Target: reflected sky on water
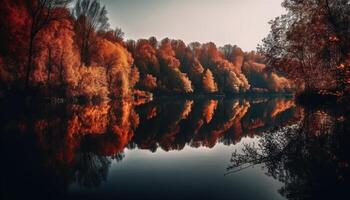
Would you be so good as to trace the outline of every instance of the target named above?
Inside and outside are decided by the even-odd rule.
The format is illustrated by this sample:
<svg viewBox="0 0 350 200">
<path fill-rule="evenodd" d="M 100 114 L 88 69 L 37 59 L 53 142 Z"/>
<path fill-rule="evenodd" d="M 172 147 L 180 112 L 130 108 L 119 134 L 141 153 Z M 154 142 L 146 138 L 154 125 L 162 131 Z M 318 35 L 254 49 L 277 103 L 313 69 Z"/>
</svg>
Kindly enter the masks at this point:
<svg viewBox="0 0 350 200">
<path fill-rule="evenodd" d="M 291 97 L 277 97 L 271 98 L 257 97 L 255 98 L 215 99 L 196 98 L 192 99 L 169 98 L 146 102 L 118 102 L 83 105 L 71 105 L 67 104 L 53 105 L 49 104 L 18 108 L 12 114 L 2 117 L 2 151 L 4 162 L 9 164 L 2 167 L 7 172 L 2 180 L 2 197 L 16 199 L 31 196 L 41 199 L 53 198 L 76 199 L 196 199 L 284 199 L 306 198 L 314 195 L 315 189 L 311 183 L 310 191 L 292 189 L 297 181 L 310 182 L 314 174 L 302 174 L 313 170 L 306 169 L 300 171 L 300 167 L 311 159 L 316 160 L 326 171 L 316 171 L 325 175 L 327 181 L 319 180 L 319 185 L 332 184 L 329 188 L 333 188 L 333 177 L 340 180 L 340 184 L 347 180 L 348 155 L 344 153 L 346 145 L 343 134 L 348 128 L 347 115 L 323 109 L 306 110 L 296 104 Z M 265 150 L 261 156 L 277 159 L 272 160 L 262 158 L 261 162 L 235 173 L 230 172 L 243 164 L 248 164 L 257 157 L 253 151 L 258 147 Z M 290 153 L 297 155 L 299 151 L 292 148 L 278 152 L 282 146 L 300 146 L 304 153 L 297 160 Z M 257 145 L 237 163 L 233 156 L 239 156 L 247 145 Z M 281 173 L 292 174 L 293 177 L 281 176 Z M 289 128 L 287 134 L 277 134 Z M 335 175 L 332 170 L 342 172 Z M 330 143 L 326 148 L 320 146 Z M 303 157 L 305 153 L 313 156 Z M 335 161 L 328 161 L 335 156 Z M 11 108 L 7 105 L 4 110 Z M 25 188 L 19 193 L 20 188 Z"/>
</svg>

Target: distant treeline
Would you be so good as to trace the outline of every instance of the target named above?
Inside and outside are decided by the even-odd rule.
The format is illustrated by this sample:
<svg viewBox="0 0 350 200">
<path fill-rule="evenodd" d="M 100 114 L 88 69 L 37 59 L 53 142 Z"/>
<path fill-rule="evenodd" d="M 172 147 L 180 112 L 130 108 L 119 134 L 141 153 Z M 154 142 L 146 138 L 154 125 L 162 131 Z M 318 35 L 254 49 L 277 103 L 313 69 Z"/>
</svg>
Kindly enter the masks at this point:
<svg viewBox="0 0 350 200">
<path fill-rule="evenodd" d="M 107 98 L 112 97 L 125 98 L 133 94 L 146 95 L 150 92 L 160 94 L 164 93 L 169 94 L 199 93 L 204 94 L 215 93 L 222 94 L 226 93 L 233 94 L 248 92 L 292 92 L 295 88 L 293 83 L 264 64 L 264 56 L 255 52 L 243 52 L 238 46 L 228 45 L 217 47 L 213 42 L 202 44 L 195 42 L 186 45 L 182 40 L 174 40 L 166 38 L 160 41 L 153 37 L 146 39 L 124 41 L 124 34 L 120 28 L 111 29 L 108 22 L 107 9 L 96 0 L 78 0 L 73 2 L 69 0 L 4 0 L 0 8 L 0 92 L 0 96 L 4 96 L 6 91 L 17 91 L 30 93 L 37 90 L 43 95 L 78 96 Z"/>
</svg>

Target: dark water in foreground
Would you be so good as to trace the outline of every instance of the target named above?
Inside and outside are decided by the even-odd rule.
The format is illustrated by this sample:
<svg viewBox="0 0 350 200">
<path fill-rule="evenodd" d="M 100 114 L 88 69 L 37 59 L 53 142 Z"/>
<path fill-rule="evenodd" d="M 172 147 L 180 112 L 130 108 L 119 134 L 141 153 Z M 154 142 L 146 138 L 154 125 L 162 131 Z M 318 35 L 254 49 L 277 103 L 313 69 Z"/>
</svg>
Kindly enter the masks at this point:
<svg viewBox="0 0 350 200">
<path fill-rule="evenodd" d="M 60 105 L 43 104 L 35 106 L 2 106 L 1 117 L 1 199 L 270 199 L 328 199 L 347 198 L 348 192 L 350 155 L 349 116 L 343 109 L 326 106 L 304 108 L 295 104 L 293 99 L 286 97 L 262 98 L 223 99 L 219 100 L 201 99 L 188 100 L 182 99 L 166 99 L 145 103 L 115 102 L 96 105 Z"/>
</svg>

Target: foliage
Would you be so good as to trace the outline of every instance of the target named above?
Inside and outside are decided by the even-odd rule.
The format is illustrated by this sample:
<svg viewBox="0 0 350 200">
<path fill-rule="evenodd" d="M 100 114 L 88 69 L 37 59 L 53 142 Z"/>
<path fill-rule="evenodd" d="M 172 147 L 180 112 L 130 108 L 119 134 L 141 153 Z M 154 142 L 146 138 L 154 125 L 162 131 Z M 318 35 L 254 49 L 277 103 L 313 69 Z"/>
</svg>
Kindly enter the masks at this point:
<svg viewBox="0 0 350 200">
<path fill-rule="evenodd" d="M 260 91 L 281 92 L 292 92 L 291 82 L 277 73 L 266 70 L 252 72 L 251 67 L 253 62 L 264 64 L 259 55 L 255 53 L 245 53 L 238 46 L 228 45 L 219 48 L 212 42 L 202 44 L 194 42 L 187 45 L 181 40 L 174 40 L 166 38 L 160 41 L 153 37 L 146 39 L 124 41 L 124 33 L 120 28 L 110 29 L 108 21 L 106 8 L 96 0 L 76 0 L 70 13 L 67 5 L 72 1 L 49 1 L 33 0 L 29 1 L 19 0 L 15 1 L 5 0 L 1 9 L 0 24 L 2 28 L 0 35 L 0 40 L 3 45 L 0 50 L 0 86 L 6 90 L 27 89 L 34 89 L 40 91 L 44 95 L 56 94 L 60 95 L 64 94 L 69 97 L 84 96 L 91 98 L 95 96 L 119 98 L 128 98 L 132 96 L 132 90 L 144 90 L 149 92 L 175 94 L 202 93 L 239 93 Z M 255 73 L 262 77 L 263 82 L 256 81 Z"/>
<path fill-rule="evenodd" d="M 285 0 L 282 4 L 287 10 L 287 14 L 282 15 L 270 22 L 271 26 L 271 33 L 263 40 L 263 44 L 259 47 L 259 51 L 264 54 L 268 65 L 303 84 L 306 92 L 321 93 L 333 93 L 337 95 L 342 95 L 349 87 L 349 74 L 348 74 L 350 51 L 350 17 L 350 4 L 345 0 L 307 0 L 303 1 Z"/>
</svg>

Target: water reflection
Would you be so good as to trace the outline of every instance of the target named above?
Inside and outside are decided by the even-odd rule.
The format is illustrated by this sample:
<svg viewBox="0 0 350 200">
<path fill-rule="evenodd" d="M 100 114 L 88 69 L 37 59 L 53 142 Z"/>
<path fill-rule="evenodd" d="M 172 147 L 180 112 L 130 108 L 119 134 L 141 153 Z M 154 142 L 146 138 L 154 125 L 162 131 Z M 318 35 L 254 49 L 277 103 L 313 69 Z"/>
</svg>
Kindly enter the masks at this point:
<svg viewBox="0 0 350 200">
<path fill-rule="evenodd" d="M 242 137 L 247 136 L 253 137 L 253 136 L 271 128 L 283 124 L 292 123 L 298 119 L 300 111 L 293 105 L 293 99 L 281 98 L 279 99 L 267 99 L 259 101 L 250 101 L 246 99 L 202 100 L 192 101 L 194 100 L 182 100 L 167 102 L 154 102 L 137 108 L 140 114 L 140 123 L 133 141 L 139 148 L 154 151 L 161 147 L 164 151 L 174 150 L 181 150 L 187 145 L 194 147 L 206 146 L 210 148 L 219 142 L 228 145 L 238 143 Z M 282 106 L 284 110 L 280 110 Z"/>
<path fill-rule="evenodd" d="M 3 106 L 1 118 L 2 156 L 4 163 L 9 163 L 1 167 L 6 174 L 2 181 L 2 195 L 7 199 L 22 198 L 23 194 L 45 199 L 50 198 L 74 198 L 67 193 L 73 184 L 88 190 L 99 187 L 109 181 L 109 173 L 112 163 L 123 162 L 128 156 L 125 151 L 141 150 L 149 152 L 162 152 L 183 151 L 189 148 L 213 148 L 219 144 L 228 146 L 237 144 L 244 138 L 261 137 L 259 148 L 247 145 L 243 148 L 243 154 L 235 153 L 232 158 L 232 165 L 228 167 L 229 172 L 248 164 L 266 163 L 269 175 L 285 183 L 280 193 L 289 198 L 301 196 L 296 190 L 302 189 L 313 182 L 315 168 L 326 162 L 337 168 L 324 168 L 328 173 L 336 169 L 338 179 L 346 179 L 346 175 L 340 171 L 348 167 L 348 156 L 343 152 L 345 136 L 332 133 L 346 128 L 347 116 L 334 116 L 323 110 L 309 111 L 295 105 L 294 100 L 288 97 L 262 98 L 212 99 L 162 99 L 143 104 L 123 101 L 117 101 L 95 105 L 51 105 L 45 104 L 20 107 Z M 273 134 L 265 134 L 277 127 L 281 127 Z M 24 193 L 17 193 L 18 188 L 24 188 Z M 216 164 L 224 166 L 225 162 Z M 314 148 L 321 145 L 321 149 Z M 223 173 L 217 175 L 222 177 Z"/>
<path fill-rule="evenodd" d="M 236 151 L 232 154 L 231 163 L 227 168 L 227 174 L 237 173 L 242 170 L 255 165 L 261 165 L 263 169 L 266 169 L 266 174 L 284 183 L 284 186 L 277 191 L 281 194 L 289 199 L 336 199 L 339 197 L 345 198 L 348 194 L 349 178 L 350 151 L 349 122 L 349 113 L 344 106 L 339 110 L 327 107 L 306 108 L 299 122 L 293 125 L 283 127 L 266 133 L 261 137 L 257 143 L 245 144 L 241 151 Z"/>
</svg>

